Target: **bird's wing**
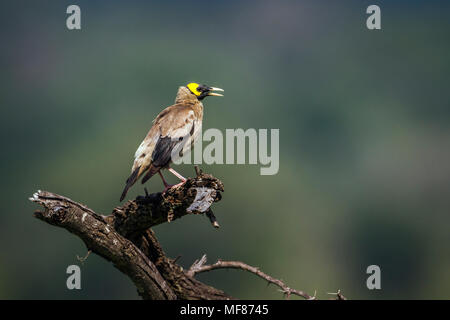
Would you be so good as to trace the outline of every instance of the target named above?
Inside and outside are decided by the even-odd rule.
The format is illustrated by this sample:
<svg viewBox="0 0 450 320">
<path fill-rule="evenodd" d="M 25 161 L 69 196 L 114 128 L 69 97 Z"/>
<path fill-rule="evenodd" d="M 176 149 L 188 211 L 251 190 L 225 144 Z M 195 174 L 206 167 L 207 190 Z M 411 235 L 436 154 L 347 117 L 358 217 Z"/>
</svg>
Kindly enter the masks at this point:
<svg viewBox="0 0 450 320">
<path fill-rule="evenodd" d="M 166 113 L 154 123 L 160 126 L 160 134 L 155 146 L 152 156 L 152 162 L 155 167 L 164 167 L 170 163 L 172 152 L 176 146 L 181 151 L 184 146 L 194 132 L 196 120 L 195 114 L 193 110 L 190 106 L 180 105 L 175 105 L 170 111 Z"/>
<path fill-rule="evenodd" d="M 151 129 L 137 150 L 135 156 L 135 160 L 132 171 L 139 167 L 144 171 L 152 165 L 159 168 L 165 166 L 170 162 L 172 150 L 183 138 L 188 137 L 193 133 L 196 118 L 193 109 L 188 105 L 173 105 L 163 110 L 156 118 Z"/>
</svg>

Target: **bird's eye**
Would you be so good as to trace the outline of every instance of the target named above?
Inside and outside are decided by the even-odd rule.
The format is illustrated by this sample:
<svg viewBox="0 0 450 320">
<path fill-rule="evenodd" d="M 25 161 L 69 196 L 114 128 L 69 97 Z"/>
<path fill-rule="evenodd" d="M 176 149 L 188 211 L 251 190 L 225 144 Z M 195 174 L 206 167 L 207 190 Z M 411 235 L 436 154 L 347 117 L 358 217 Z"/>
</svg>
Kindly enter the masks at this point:
<svg viewBox="0 0 450 320">
<path fill-rule="evenodd" d="M 207 91 L 208 87 L 204 85 L 200 85 L 199 87 L 198 85 L 197 91 L 202 92 L 203 92 Z"/>
</svg>

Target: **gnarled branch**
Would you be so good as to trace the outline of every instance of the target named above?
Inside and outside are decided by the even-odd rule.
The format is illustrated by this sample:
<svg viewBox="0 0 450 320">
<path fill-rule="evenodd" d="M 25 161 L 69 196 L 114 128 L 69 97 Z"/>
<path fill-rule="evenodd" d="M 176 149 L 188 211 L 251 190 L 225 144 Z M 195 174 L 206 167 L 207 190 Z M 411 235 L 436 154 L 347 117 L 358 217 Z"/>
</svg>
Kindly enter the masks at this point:
<svg viewBox="0 0 450 320">
<path fill-rule="evenodd" d="M 224 189 L 221 181 L 207 174 L 196 168 L 197 176 L 189 179 L 181 187 L 169 189 L 165 194 L 157 193 L 139 197 L 126 203 L 122 206 L 114 208 L 112 214 L 107 216 L 98 214 L 84 205 L 76 202 L 66 197 L 45 191 L 37 191 L 30 200 L 43 206 L 45 211 L 35 211 L 35 217 L 52 225 L 64 228 L 81 238 L 89 250 L 101 256 L 111 262 L 134 282 L 140 296 L 145 299 L 231 299 L 231 297 L 220 290 L 204 284 L 193 278 L 186 275 L 182 267 L 166 256 L 150 227 L 177 219 L 188 214 L 205 214 L 210 220 L 214 227 L 219 226 L 210 207 L 212 203 L 220 200 Z"/>
<path fill-rule="evenodd" d="M 96 253 L 112 263 L 121 271 L 130 277 L 136 286 L 140 295 L 145 299 L 176 299 L 176 296 L 158 271 L 155 265 L 129 240 L 120 235 L 112 226 L 108 224 L 106 218 L 97 214 L 90 209 L 67 198 L 59 195 L 44 191 L 37 191 L 30 200 L 40 204 L 45 208 L 45 211 L 35 211 L 35 217 L 44 221 L 50 224 L 64 228 L 73 233 L 82 239 L 88 249 Z"/>
<path fill-rule="evenodd" d="M 238 269 L 242 270 L 247 271 L 256 275 L 265 280 L 270 284 L 273 284 L 279 287 L 283 293 L 288 298 L 293 294 L 304 298 L 308 300 L 314 300 L 316 299 L 315 295 L 311 296 L 303 291 L 296 290 L 289 287 L 282 281 L 278 279 L 272 277 L 259 270 L 259 268 L 251 266 L 242 262 L 238 261 L 225 261 L 219 260 L 215 263 L 211 265 L 206 265 L 207 258 L 205 253 L 201 259 L 195 261 L 194 263 L 187 272 L 188 275 L 192 277 L 199 273 L 210 271 L 217 269 Z"/>
<path fill-rule="evenodd" d="M 55 226 L 62 227 L 81 238 L 89 250 L 110 261 L 133 281 L 141 298 L 148 299 L 231 299 L 233 298 L 220 290 L 205 284 L 194 278 L 197 273 L 220 268 L 237 268 L 249 271 L 278 286 L 287 296 L 294 294 L 310 299 L 315 297 L 290 288 L 281 281 L 273 278 L 253 267 L 237 261 L 221 261 L 209 266 L 205 265 L 207 256 L 194 264 L 187 272 L 173 260 L 167 257 L 161 247 L 154 233 L 150 228 L 156 225 L 178 219 L 187 214 L 205 214 L 216 228 L 218 224 L 210 206 L 221 199 L 221 194 L 224 190 L 222 182 L 214 177 L 203 173 L 196 167 L 197 177 L 188 179 L 182 186 L 169 189 L 165 194 L 157 193 L 139 197 L 115 208 L 110 216 L 99 215 L 84 205 L 63 196 L 44 191 L 37 191 L 30 200 L 43 206 L 45 211 L 35 211 L 35 217 Z"/>
</svg>

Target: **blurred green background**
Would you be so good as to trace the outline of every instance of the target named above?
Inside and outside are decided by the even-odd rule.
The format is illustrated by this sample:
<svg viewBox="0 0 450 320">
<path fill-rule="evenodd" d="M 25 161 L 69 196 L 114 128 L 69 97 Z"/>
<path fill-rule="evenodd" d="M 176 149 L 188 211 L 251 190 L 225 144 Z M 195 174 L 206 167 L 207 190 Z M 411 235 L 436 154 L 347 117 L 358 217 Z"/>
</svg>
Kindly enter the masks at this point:
<svg viewBox="0 0 450 320">
<path fill-rule="evenodd" d="M 188 267 L 205 252 L 212 263 L 218 258 L 242 260 L 286 281 L 291 286 L 325 298 L 339 288 L 350 299 L 450 298 L 450 89 L 450 34 L 449 5 L 436 1 L 376 1 L 382 12 L 382 31 L 369 31 L 366 27 L 368 1 L 119 1 L 5 1 L 0 3 L 0 89 L 2 154 L 1 161 L 0 268 L 0 299 L 138 299 L 132 282 L 108 263 L 94 254 L 82 265 L 82 290 L 66 290 L 66 268 L 87 252 L 82 242 L 73 235 L 32 218 L 36 205 L 27 200 L 38 188 L 67 196 L 107 215 L 119 204 L 118 200 L 132 163 L 134 153 L 158 112 L 172 103 L 178 86 L 194 81 L 225 88 L 225 99 L 205 99 L 204 128 L 280 128 L 280 172 L 274 176 L 261 176 L 257 165 L 202 165 L 203 169 L 223 180 L 226 189 L 222 201 L 214 206 L 222 229 L 214 230 L 203 216 L 191 216 L 154 228 L 167 254 Z M 240 298 L 282 298 L 281 292 L 252 275 L 232 270 L 201 274 L 200 279 Z M 82 7 L 82 31 L 70 31 L 65 27 L 66 9 L 72 3 Z M 381 266 L 381 290 L 366 289 L 366 268 L 373 263 Z M 163 189 L 160 179 L 154 178 L 146 185 L 151 192 Z M 176 167 L 187 177 L 195 174 L 192 166 Z M 143 193 L 141 185 L 134 186 L 127 199 Z"/>
</svg>

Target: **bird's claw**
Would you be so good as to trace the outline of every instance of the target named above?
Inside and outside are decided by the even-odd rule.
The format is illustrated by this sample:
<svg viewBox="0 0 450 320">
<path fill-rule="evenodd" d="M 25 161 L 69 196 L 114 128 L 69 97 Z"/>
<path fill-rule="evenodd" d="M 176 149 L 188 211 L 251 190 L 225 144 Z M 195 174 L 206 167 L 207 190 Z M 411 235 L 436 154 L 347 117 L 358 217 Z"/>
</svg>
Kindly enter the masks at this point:
<svg viewBox="0 0 450 320">
<path fill-rule="evenodd" d="M 185 180 L 177 184 L 171 185 L 170 184 L 166 185 L 163 191 L 162 192 L 163 196 L 169 189 L 176 188 L 177 188 L 181 186 L 186 183 L 187 180 Z"/>
</svg>

